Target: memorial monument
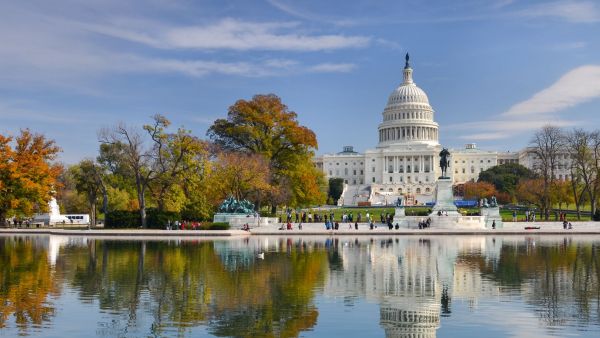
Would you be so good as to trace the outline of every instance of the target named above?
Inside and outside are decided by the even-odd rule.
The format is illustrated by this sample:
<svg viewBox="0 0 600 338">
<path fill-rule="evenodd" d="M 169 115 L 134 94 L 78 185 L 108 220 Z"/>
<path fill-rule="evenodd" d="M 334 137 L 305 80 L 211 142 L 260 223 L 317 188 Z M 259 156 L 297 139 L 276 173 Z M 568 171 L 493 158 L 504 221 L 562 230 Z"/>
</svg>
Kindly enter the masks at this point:
<svg viewBox="0 0 600 338">
<path fill-rule="evenodd" d="M 438 179 L 435 192 L 435 205 L 432 211 L 432 216 L 441 213 L 445 216 L 459 216 L 458 209 L 454 203 L 454 199 L 452 185 L 452 180 L 448 175 L 448 169 L 450 166 L 450 157 L 451 155 L 447 148 L 444 148 L 439 152 L 440 160 L 441 175 Z"/>
<path fill-rule="evenodd" d="M 451 155 L 448 149 L 444 148 L 439 152 L 441 175 L 437 180 L 435 192 L 435 204 L 429 217 L 432 219 L 431 228 L 452 229 L 482 229 L 486 227 L 486 216 L 464 216 L 459 213 L 458 209 L 454 203 L 453 184 L 452 178 L 448 176 L 448 171 L 451 161 L 450 159 Z"/>
<path fill-rule="evenodd" d="M 213 215 L 213 222 L 218 223 L 228 223 L 231 227 L 240 226 L 247 224 L 250 226 L 257 226 L 269 224 L 273 224 L 277 222 L 277 218 L 260 217 L 259 213 L 255 211 L 254 204 L 247 200 L 237 200 L 232 196 L 230 196 L 222 202 L 218 209 L 218 212 Z"/>
</svg>

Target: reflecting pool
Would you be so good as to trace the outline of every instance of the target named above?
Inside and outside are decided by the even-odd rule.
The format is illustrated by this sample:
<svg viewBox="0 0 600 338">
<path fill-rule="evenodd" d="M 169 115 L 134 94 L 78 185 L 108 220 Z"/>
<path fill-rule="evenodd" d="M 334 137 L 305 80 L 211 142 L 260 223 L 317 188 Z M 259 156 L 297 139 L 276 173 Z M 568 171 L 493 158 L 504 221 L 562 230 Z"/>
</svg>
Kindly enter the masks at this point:
<svg viewBox="0 0 600 338">
<path fill-rule="evenodd" d="M 600 337 L 600 236 L 493 236 L 311 237 L 255 237 L 209 240 L 187 239 L 143 240 L 50 236 L 0 236 L 0 336 L 67 337 L 150 337 L 174 336 L 265 337 L 532 337 Z"/>
</svg>

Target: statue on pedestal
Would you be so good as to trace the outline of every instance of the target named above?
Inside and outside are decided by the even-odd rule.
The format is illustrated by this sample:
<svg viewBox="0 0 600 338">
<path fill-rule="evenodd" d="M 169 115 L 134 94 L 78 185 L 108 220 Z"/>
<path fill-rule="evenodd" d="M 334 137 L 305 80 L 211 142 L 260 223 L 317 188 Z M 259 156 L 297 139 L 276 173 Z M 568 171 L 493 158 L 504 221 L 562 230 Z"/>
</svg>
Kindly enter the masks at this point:
<svg viewBox="0 0 600 338">
<path fill-rule="evenodd" d="M 240 201 L 236 200 L 233 196 L 230 196 L 226 199 L 225 199 L 219 207 L 218 210 L 219 213 L 223 213 L 246 214 L 250 214 L 254 212 L 254 204 L 245 199 Z"/>
<path fill-rule="evenodd" d="M 492 196 L 491 199 L 490 205 L 488 206 L 493 207 L 498 207 L 498 204 L 495 196 Z"/>
<path fill-rule="evenodd" d="M 441 152 L 439 153 L 440 159 L 440 167 L 442 171 L 441 177 L 439 178 L 449 178 L 447 175 L 447 170 L 450 165 L 450 161 L 449 159 L 450 153 L 447 148 L 443 148 Z"/>
</svg>

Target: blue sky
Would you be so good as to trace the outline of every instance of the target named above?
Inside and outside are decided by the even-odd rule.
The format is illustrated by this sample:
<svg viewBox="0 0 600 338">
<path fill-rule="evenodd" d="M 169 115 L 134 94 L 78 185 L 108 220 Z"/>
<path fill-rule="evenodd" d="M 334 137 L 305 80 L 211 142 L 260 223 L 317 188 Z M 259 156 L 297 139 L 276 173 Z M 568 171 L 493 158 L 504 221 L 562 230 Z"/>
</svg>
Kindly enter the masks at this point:
<svg viewBox="0 0 600 338">
<path fill-rule="evenodd" d="M 300 122 L 317 132 L 320 153 L 334 152 L 349 144 L 361 151 L 376 146 L 378 124 L 389 94 L 401 82 L 404 53 L 410 52 L 415 82 L 427 92 L 440 128 L 441 144 L 459 148 L 466 142 L 476 142 L 481 149 L 517 150 L 526 145 L 535 129 L 548 122 L 567 128 L 579 127 L 593 129 L 600 127 L 600 1 L 572 0 L 542 1 L 504 0 L 422 1 L 418 0 L 362 1 L 296 1 L 286 0 L 226 1 L 158 0 L 128 1 L 118 0 L 54 1 L 0 1 L 0 132 L 14 134 L 21 128 L 30 128 L 56 140 L 63 149 L 61 159 L 69 164 L 97 154 L 97 130 L 121 122 L 136 126 L 147 122 L 152 114 L 163 113 L 177 126 L 183 125 L 202 138 L 214 119 L 226 116 L 227 108 L 239 98 L 248 99 L 259 93 L 276 93 L 299 116 Z"/>
</svg>

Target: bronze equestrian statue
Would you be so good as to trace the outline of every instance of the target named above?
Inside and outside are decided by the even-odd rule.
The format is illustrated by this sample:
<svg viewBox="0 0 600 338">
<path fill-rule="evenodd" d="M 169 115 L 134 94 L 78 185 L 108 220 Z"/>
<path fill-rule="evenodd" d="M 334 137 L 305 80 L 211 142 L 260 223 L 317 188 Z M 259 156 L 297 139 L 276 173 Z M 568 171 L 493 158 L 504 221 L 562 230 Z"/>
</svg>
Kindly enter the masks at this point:
<svg viewBox="0 0 600 338">
<path fill-rule="evenodd" d="M 450 153 L 447 148 L 443 148 L 441 152 L 439 153 L 440 159 L 440 167 L 442 171 L 441 177 L 439 178 L 449 178 L 447 175 L 447 170 L 450 165 L 450 161 L 449 159 Z"/>
</svg>

